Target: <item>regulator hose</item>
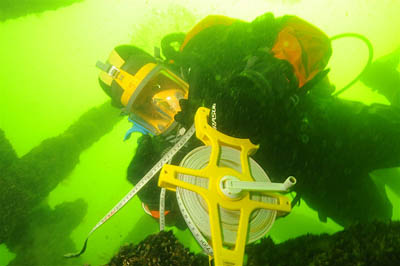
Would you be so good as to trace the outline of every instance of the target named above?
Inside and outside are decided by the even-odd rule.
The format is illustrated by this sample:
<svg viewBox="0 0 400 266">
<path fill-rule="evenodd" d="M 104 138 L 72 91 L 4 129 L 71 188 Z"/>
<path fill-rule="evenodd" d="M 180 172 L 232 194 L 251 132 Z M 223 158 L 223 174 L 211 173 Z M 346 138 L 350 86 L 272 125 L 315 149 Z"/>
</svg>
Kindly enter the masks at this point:
<svg viewBox="0 0 400 266">
<path fill-rule="evenodd" d="M 358 76 L 357 76 L 345 86 L 333 94 L 333 96 L 336 96 L 342 93 L 356 83 L 365 72 L 367 68 L 371 65 L 373 57 L 373 47 L 370 41 L 364 36 L 360 34 L 354 33 L 342 33 L 344 34 L 339 34 L 332 37 L 329 39 L 332 41 L 343 38 L 347 38 L 348 37 L 360 39 L 362 41 L 367 45 L 369 55 L 368 60 L 365 66 Z"/>
</svg>

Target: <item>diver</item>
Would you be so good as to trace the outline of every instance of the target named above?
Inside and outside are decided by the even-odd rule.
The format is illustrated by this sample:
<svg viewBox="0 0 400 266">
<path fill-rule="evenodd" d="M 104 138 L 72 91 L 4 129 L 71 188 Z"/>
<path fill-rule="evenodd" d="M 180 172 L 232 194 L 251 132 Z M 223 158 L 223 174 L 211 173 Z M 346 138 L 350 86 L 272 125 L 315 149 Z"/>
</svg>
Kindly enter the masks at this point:
<svg viewBox="0 0 400 266">
<path fill-rule="evenodd" d="M 369 106 L 358 102 L 341 99 L 333 95 L 335 87 L 329 82 L 327 64 L 332 52 L 330 38 L 318 28 L 295 16 L 274 17 L 271 13 L 266 13 L 249 22 L 218 15 L 208 16 L 200 22 L 188 33 L 175 33 L 165 36 L 160 44 L 164 58 L 158 53 L 154 57 L 140 49 L 130 45 L 117 46 L 111 53 L 106 63 L 97 65 L 102 69 L 99 79 L 101 87 L 111 97 L 113 105 L 121 109 L 134 124 L 126 138 L 135 130 L 144 134 L 139 138 L 136 152 L 127 170 L 127 179 L 135 185 L 174 143 L 184 130 L 192 125 L 195 112 L 199 106 L 216 107 L 216 126 L 219 131 L 233 137 L 248 138 L 255 144 L 260 144 L 260 148 L 253 157 L 270 176 L 272 182 L 283 182 L 287 176 L 293 175 L 297 178 L 296 201 L 300 198 L 319 213 L 319 218 L 323 221 L 329 218 L 344 226 L 357 222 L 364 222 L 376 219 L 391 220 L 392 206 L 383 190 L 377 187 L 368 176 L 373 170 L 400 166 L 400 111 L 392 105 L 373 104 Z M 138 194 L 146 212 L 156 218 L 160 215 L 158 211 L 160 190 L 155 177 Z M 180 228 L 186 227 L 177 206 L 174 193 L 167 191 L 166 202 L 166 223 Z M 173 159 L 172 164 L 177 163 L 190 151 L 202 143 L 193 137 L 189 142 Z M 392 91 L 400 91 L 400 85 Z"/>
</svg>

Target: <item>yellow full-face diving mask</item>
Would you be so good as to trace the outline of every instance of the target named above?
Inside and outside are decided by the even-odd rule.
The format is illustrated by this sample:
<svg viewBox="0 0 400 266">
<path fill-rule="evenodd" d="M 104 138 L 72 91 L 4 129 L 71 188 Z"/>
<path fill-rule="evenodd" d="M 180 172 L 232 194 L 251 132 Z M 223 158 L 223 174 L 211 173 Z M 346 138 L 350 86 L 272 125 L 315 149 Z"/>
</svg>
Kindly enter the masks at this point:
<svg viewBox="0 0 400 266">
<path fill-rule="evenodd" d="M 166 68 L 159 64 L 153 63 L 148 63 L 144 65 L 133 75 L 119 67 L 108 63 L 104 64 L 98 61 L 97 65 L 102 71 L 99 78 L 110 83 L 109 79 L 118 84 L 118 87 L 122 88 L 122 94 L 120 98 L 120 102 L 124 108 L 124 112 L 130 115 L 131 119 L 149 132 L 154 135 L 159 135 L 168 132 L 175 127 L 176 123 L 173 117 L 180 111 L 179 100 L 188 98 L 188 84 L 176 75 Z"/>
</svg>

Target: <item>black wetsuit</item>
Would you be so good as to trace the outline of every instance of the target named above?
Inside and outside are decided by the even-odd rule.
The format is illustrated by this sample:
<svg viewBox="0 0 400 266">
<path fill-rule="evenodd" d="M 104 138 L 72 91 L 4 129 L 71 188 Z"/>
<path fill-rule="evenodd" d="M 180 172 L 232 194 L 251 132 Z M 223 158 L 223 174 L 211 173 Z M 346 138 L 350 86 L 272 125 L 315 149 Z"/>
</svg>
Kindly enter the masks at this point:
<svg viewBox="0 0 400 266">
<path fill-rule="evenodd" d="M 190 125 L 197 107 L 202 105 L 209 108 L 216 102 L 217 114 L 217 130 L 234 137 L 249 138 L 253 143 L 260 144 L 260 148 L 253 157 L 263 168 L 274 182 L 282 182 L 290 175 L 296 176 L 297 182 L 294 189 L 308 205 L 319 213 L 322 220 L 329 217 L 338 223 L 345 226 L 357 221 L 366 221 L 374 219 L 391 219 L 392 207 L 384 191 L 380 191 L 370 179 L 369 172 L 380 168 L 400 166 L 400 111 L 394 107 L 376 104 L 370 106 L 333 97 L 317 76 L 306 84 L 303 90 L 299 90 L 297 81 L 289 62 L 272 57 L 270 50 L 285 18 L 276 19 L 270 14 L 266 14 L 249 23 L 238 21 L 229 26 L 221 25 L 208 28 L 200 32 L 190 41 L 176 61 L 190 86 L 190 90 L 188 103 L 176 120 L 186 126 Z M 128 170 L 128 176 L 131 182 L 136 183 L 161 156 L 162 151 L 170 145 L 163 137 L 142 136 L 139 142 L 139 146 Z M 158 190 L 155 179 L 139 195 L 141 200 L 158 208 Z M 185 149 L 189 150 L 200 143 L 195 140 Z M 184 155 L 186 150 L 180 153 L 174 161 L 178 162 Z M 167 208 L 175 208 L 172 199 Z"/>
</svg>

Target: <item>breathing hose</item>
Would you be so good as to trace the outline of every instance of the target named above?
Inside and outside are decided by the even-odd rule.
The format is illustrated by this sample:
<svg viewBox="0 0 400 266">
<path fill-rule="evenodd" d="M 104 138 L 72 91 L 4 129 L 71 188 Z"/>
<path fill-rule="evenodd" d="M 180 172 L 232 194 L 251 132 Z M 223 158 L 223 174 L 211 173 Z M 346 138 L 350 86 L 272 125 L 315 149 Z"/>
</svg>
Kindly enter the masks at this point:
<svg viewBox="0 0 400 266">
<path fill-rule="evenodd" d="M 354 33 L 342 33 L 344 34 L 339 34 L 332 37 L 329 39 L 332 41 L 343 38 L 347 38 L 348 37 L 360 39 L 362 41 L 367 45 L 369 55 L 368 60 L 365 66 L 361 72 L 355 78 L 342 88 L 333 94 L 333 96 L 337 96 L 345 91 L 357 82 L 360 78 L 365 72 L 367 68 L 371 65 L 373 57 L 373 47 L 370 41 L 364 36 L 360 34 Z"/>
</svg>

